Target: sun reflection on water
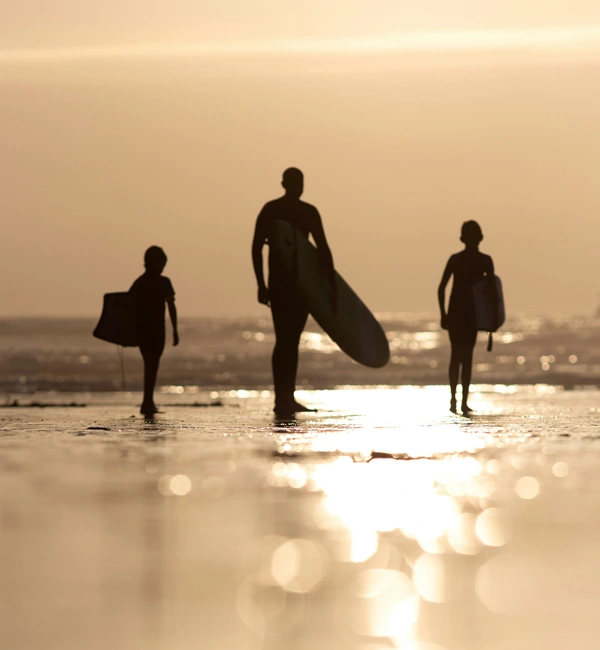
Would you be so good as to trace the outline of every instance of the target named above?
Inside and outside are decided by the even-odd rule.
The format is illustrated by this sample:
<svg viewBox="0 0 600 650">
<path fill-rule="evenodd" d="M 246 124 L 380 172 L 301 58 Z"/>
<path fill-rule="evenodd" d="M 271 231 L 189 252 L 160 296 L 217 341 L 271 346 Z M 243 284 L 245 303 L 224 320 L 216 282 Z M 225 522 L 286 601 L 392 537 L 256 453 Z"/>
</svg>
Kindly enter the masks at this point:
<svg viewBox="0 0 600 650">
<path fill-rule="evenodd" d="M 302 528 L 272 540 L 260 570 L 240 590 L 241 603 L 254 599 L 255 625 L 270 635 L 292 629 L 309 616 L 311 604 L 327 599 L 333 609 L 328 615 L 349 648 L 372 649 L 385 647 L 419 650 L 444 650 L 429 633 L 433 606 L 454 607 L 467 591 L 472 601 L 492 612 L 516 612 L 510 601 L 514 586 L 501 575 L 505 567 L 515 580 L 521 568 L 521 557 L 514 554 L 514 539 L 518 534 L 515 516 L 545 496 L 542 477 L 567 485 L 571 466 L 559 457 L 559 445 L 542 443 L 530 434 L 540 418 L 539 412 L 524 413 L 515 420 L 522 423 L 506 435 L 499 395 L 528 393 L 534 399 L 557 392 L 541 385 L 522 391 L 517 387 L 476 387 L 472 403 L 481 414 L 472 418 L 457 417 L 446 410 L 447 388 L 380 388 L 299 393 L 299 398 L 320 409 L 318 415 L 307 414 L 288 426 L 276 426 L 277 454 L 266 463 L 265 485 L 279 492 L 282 511 L 303 494 L 307 498 Z M 461 571 L 468 565 L 472 582 L 465 586 Z M 500 579 L 503 591 L 496 593 L 493 584 Z M 264 605 L 273 591 L 272 611 Z"/>
<path fill-rule="evenodd" d="M 469 427 L 469 421 L 465 420 L 457 427 L 456 419 L 449 417 L 447 403 L 447 387 L 430 387 L 426 390 L 419 387 L 404 387 L 393 390 L 380 390 L 376 388 L 360 390 L 360 413 L 356 413 L 355 390 L 321 391 L 316 400 L 313 393 L 311 405 L 321 410 L 335 412 L 336 418 L 331 420 L 336 429 L 330 433 L 319 430 L 320 435 L 312 439 L 312 447 L 315 452 L 336 451 L 347 453 L 358 453 L 369 457 L 373 450 L 390 453 L 402 453 L 412 457 L 428 458 L 440 454 L 467 452 L 472 453 L 484 447 L 486 443 L 485 437 L 479 435 Z M 491 409 L 486 403 L 485 395 L 476 392 L 472 401 L 478 410 Z M 306 399 L 299 391 L 299 399 Z M 390 399 L 391 392 L 395 399 Z"/>
<path fill-rule="evenodd" d="M 386 639 L 398 648 L 427 648 L 427 644 L 419 644 L 418 627 L 422 602 L 443 603 L 448 599 L 448 557 L 469 556 L 504 545 L 510 537 L 510 518 L 502 508 L 483 506 L 492 491 L 488 485 L 495 480 L 488 470 L 497 468 L 490 461 L 462 453 L 452 453 L 435 460 L 428 459 L 398 462 L 380 459 L 365 463 L 344 455 L 331 461 L 303 466 L 294 461 L 276 460 L 270 464 L 268 483 L 273 486 L 300 489 L 310 487 L 316 497 L 309 514 L 313 529 L 331 537 L 328 550 L 317 539 L 303 538 L 270 537 L 266 542 L 268 549 L 256 574 L 242 586 L 240 593 L 240 616 L 247 617 L 252 610 L 253 624 L 263 630 L 295 627 L 301 617 L 299 603 L 291 601 L 289 614 L 282 594 L 274 596 L 273 610 L 261 611 L 253 600 L 264 604 L 264 589 L 307 596 L 327 582 L 335 562 L 357 567 L 354 574 L 337 594 L 335 602 L 335 622 L 341 633 L 348 631 L 360 638 L 376 641 Z"/>
</svg>

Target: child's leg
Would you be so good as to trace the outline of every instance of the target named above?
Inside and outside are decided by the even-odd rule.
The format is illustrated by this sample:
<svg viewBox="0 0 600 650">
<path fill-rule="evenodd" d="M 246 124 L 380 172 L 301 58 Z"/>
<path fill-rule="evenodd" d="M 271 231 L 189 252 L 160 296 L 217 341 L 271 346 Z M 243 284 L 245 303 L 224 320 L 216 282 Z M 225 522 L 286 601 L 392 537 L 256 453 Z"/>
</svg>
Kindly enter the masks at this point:
<svg viewBox="0 0 600 650">
<path fill-rule="evenodd" d="M 462 370 L 461 374 L 462 392 L 462 412 L 468 412 L 472 411 L 467 404 L 472 374 L 472 367 L 474 346 L 464 345 L 461 351 L 461 358 Z"/>
<path fill-rule="evenodd" d="M 450 409 L 452 412 L 456 412 L 456 391 L 459 375 L 460 361 L 460 357 L 457 344 L 451 344 L 451 354 L 449 368 L 449 381 L 451 393 L 451 404 Z"/>
<path fill-rule="evenodd" d="M 161 352 L 153 349 L 141 349 L 144 362 L 144 395 L 141 408 L 141 412 L 146 415 L 154 414 L 157 410 L 154 402 L 153 395 L 156 383 L 158 369 L 160 361 Z"/>
</svg>

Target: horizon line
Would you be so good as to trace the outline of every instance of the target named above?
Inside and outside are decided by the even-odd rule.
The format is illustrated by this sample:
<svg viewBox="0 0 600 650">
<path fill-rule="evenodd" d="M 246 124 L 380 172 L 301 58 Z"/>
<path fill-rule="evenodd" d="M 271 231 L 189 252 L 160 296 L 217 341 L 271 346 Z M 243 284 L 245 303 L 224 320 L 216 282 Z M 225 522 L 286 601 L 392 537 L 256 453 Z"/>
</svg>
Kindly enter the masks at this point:
<svg viewBox="0 0 600 650">
<path fill-rule="evenodd" d="M 272 55 L 335 55 L 413 53 L 417 54 L 450 52 L 459 53 L 478 51 L 518 51 L 523 50 L 571 53 L 591 50 L 600 52 L 600 25 L 587 26 L 504 29 L 449 30 L 391 33 L 362 37 L 269 39 L 257 41 L 242 41 L 226 43 L 156 43 L 74 47 L 0 49 L 0 64 L 19 63 L 42 63 L 79 60 L 174 58 L 205 58 Z"/>
</svg>

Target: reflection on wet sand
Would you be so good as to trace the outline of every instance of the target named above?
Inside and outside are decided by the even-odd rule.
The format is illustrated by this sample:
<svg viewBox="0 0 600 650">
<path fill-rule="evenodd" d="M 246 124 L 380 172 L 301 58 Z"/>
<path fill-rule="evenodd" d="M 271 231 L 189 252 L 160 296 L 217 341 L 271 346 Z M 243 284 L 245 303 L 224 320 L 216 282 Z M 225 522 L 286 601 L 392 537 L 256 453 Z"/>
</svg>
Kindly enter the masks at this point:
<svg viewBox="0 0 600 650">
<path fill-rule="evenodd" d="M 225 405 L 219 409 L 169 409 L 150 423 L 130 416 L 134 410 L 115 395 L 98 400 L 76 415 L 67 409 L 11 411 L 1 420 L 0 453 L 0 599 L 3 609 L 0 647 L 42 650 L 116 647 L 158 650 L 204 647 L 230 649 L 443 650 L 595 648 L 600 587 L 595 578 L 600 567 L 600 497 L 597 488 L 600 449 L 596 418 L 597 392 L 516 388 L 509 397 L 491 387 L 479 387 L 473 398 L 480 414 L 468 419 L 445 413 L 445 388 L 410 388 L 304 393 L 303 400 L 321 410 L 285 422 L 273 421 L 270 397 L 220 396 Z"/>
</svg>

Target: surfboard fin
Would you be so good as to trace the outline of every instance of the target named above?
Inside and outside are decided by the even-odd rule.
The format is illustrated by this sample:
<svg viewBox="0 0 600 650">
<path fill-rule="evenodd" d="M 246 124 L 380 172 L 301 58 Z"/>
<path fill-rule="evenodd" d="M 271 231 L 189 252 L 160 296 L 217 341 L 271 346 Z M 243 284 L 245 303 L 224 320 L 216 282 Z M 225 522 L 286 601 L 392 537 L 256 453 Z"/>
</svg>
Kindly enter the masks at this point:
<svg viewBox="0 0 600 650">
<path fill-rule="evenodd" d="M 492 351 L 493 347 L 493 334 L 492 332 L 488 332 L 488 338 L 487 351 L 490 352 Z"/>
</svg>

